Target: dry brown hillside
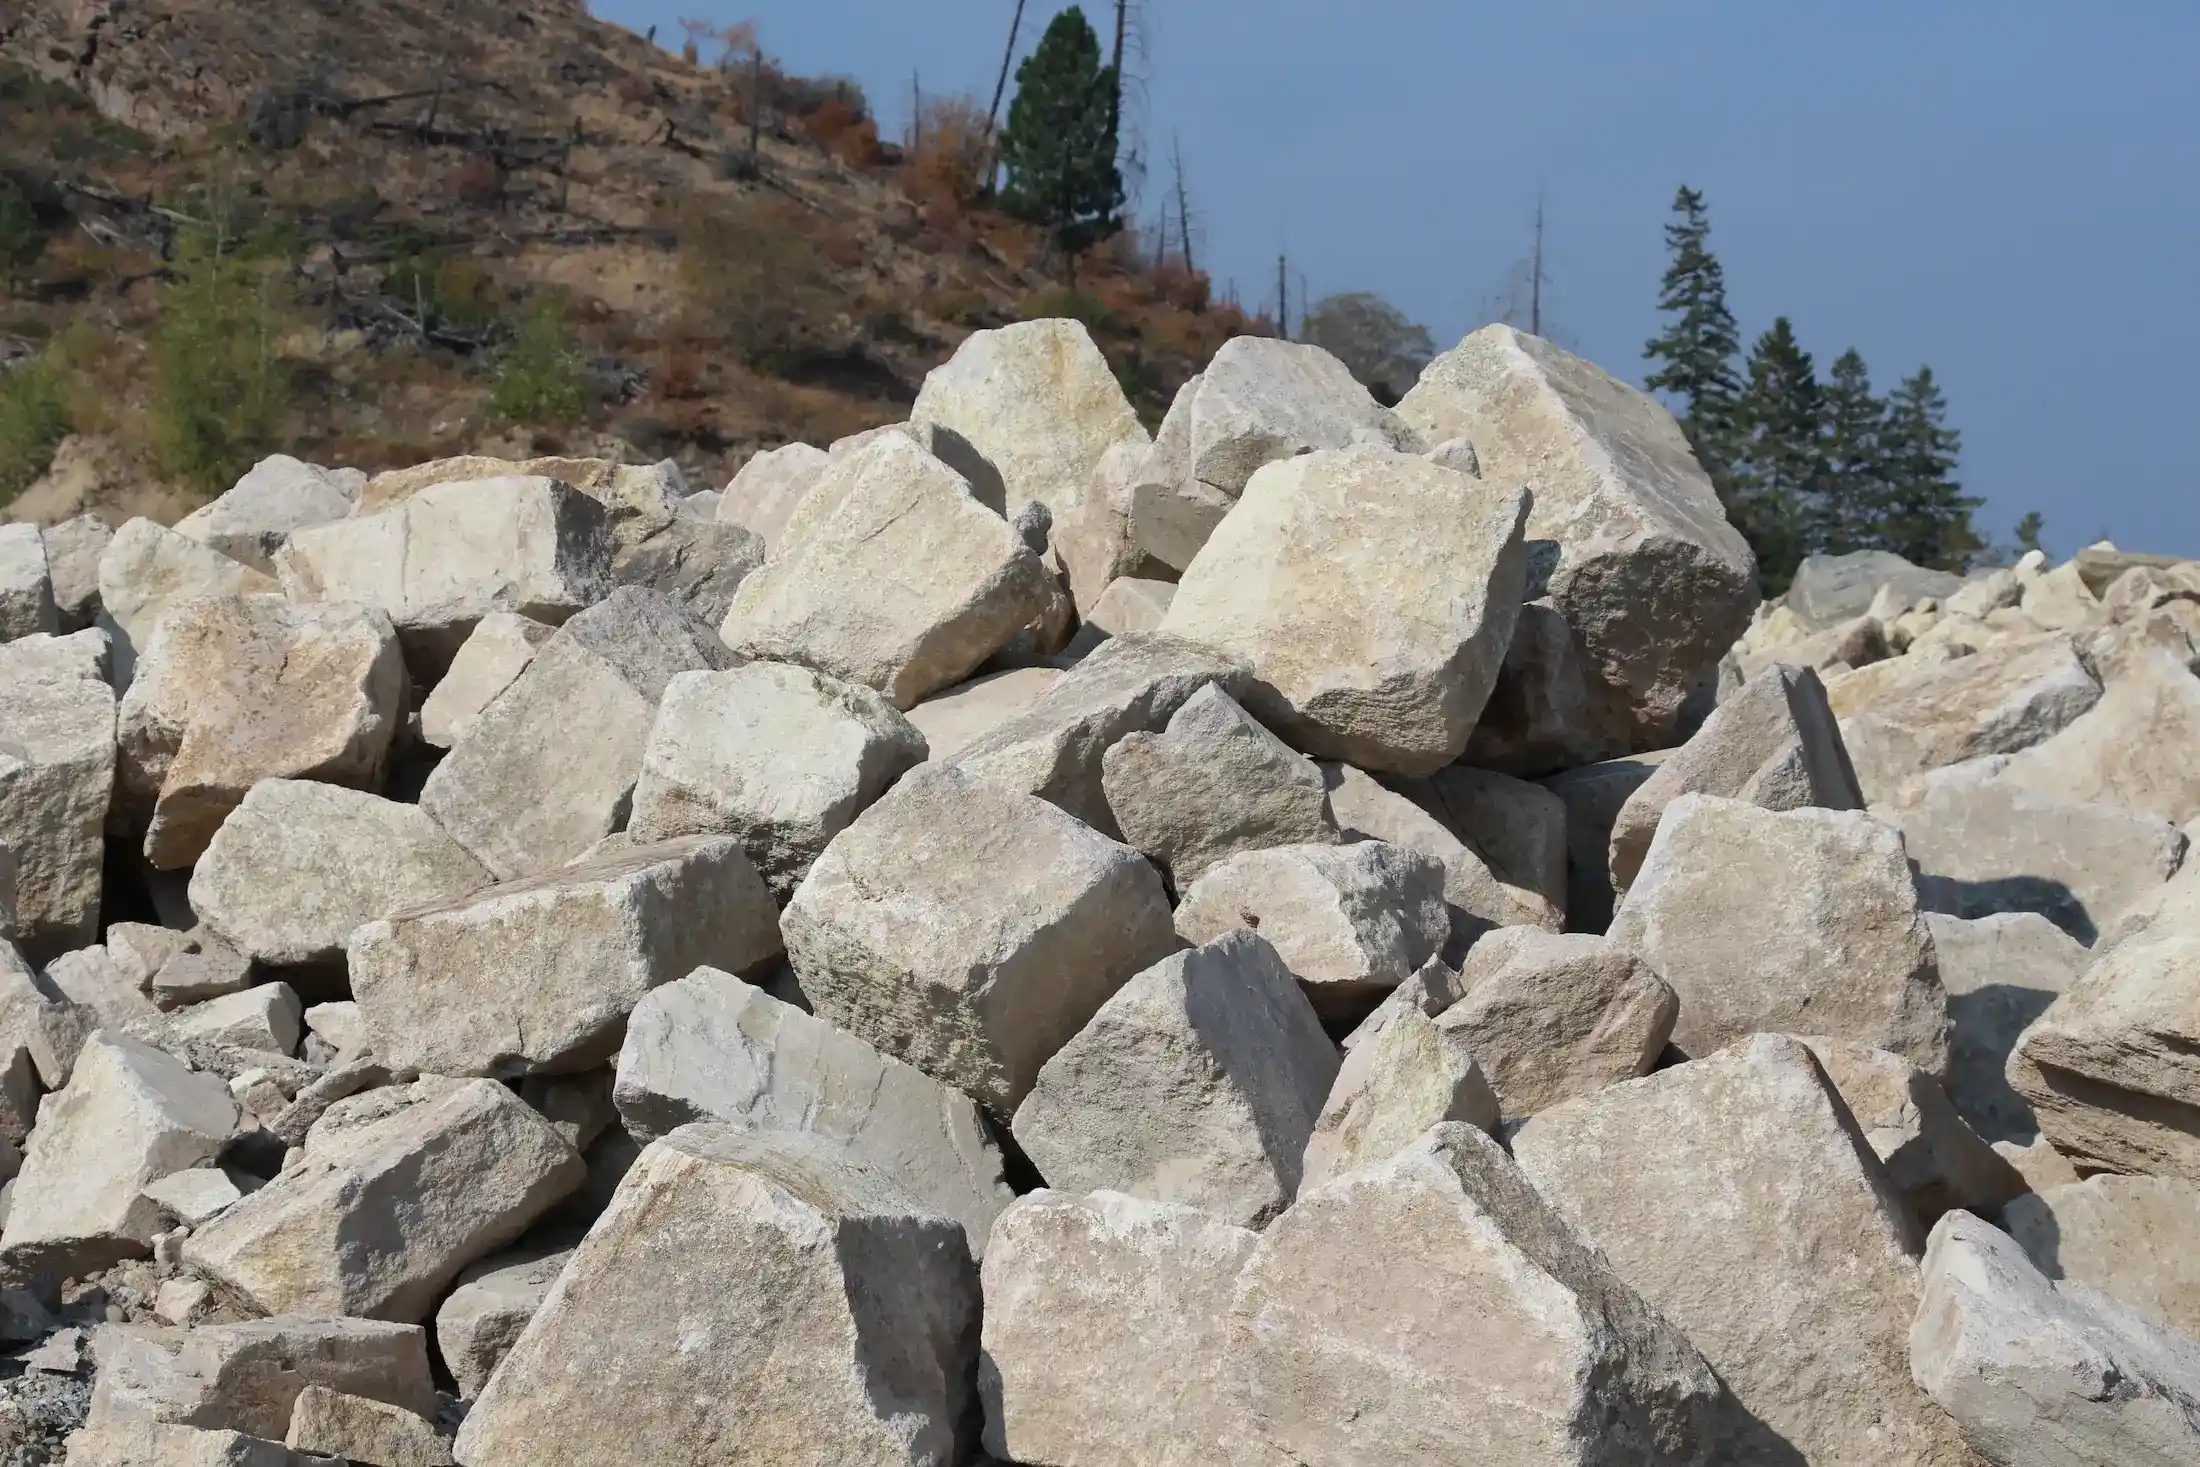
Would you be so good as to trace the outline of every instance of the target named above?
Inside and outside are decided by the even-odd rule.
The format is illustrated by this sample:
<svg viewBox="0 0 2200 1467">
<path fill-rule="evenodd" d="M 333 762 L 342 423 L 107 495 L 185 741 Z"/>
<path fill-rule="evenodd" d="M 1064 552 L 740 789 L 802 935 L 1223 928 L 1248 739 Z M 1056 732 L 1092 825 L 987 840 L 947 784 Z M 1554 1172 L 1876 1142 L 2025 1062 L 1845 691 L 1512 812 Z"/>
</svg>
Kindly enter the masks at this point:
<svg viewBox="0 0 2200 1467">
<path fill-rule="evenodd" d="M 373 469 L 482 446 L 677 458 L 698 484 L 714 484 L 752 450 L 796 439 L 820 441 L 901 416 L 923 375 L 972 330 L 1039 313 L 1085 317 L 1143 411 L 1156 421 L 1175 386 L 1246 320 L 1207 303 L 1204 281 L 1143 268 L 1127 239 L 1063 288 L 1032 233 L 968 198 L 967 133 L 939 126 L 916 156 L 880 141 L 852 88 L 763 72 L 757 149 L 751 162 L 751 71 L 688 62 L 569 3 L 491 4 L 473 0 L 0 0 L 0 496 L 19 517 L 54 517 L 87 502 L 168 513 L 215 490 L 267 450 Z"/>
</svg>

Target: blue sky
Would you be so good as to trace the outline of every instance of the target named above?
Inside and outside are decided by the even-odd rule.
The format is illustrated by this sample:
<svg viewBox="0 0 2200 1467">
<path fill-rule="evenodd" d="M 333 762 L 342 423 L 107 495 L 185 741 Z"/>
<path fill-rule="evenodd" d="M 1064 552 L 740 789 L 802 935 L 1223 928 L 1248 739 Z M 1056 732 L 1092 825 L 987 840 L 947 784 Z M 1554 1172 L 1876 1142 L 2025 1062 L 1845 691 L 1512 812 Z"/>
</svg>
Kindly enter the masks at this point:
<svg viewBox="0 0 2200 1467">
<path fill-rule="evenodd" d="M 2200 168 L 2200 3 L 2079 4 L 1974 0 L 1818 0 L 1641 0 L 1357 0 L 1145 0 L 1144 134 L 1157 161 L 1181 137 L 1209 268 L 1249 300 L 1271 298 L 1279 248 L 1315 293 L 1370 288 L 1391 298 L 1447 345 L 1470 328 L 1527 247 L 1538 190 L 1547 200 L 1552 333 L 1609 370 L 1639 382 L 1663 258 L 1661 228 L 1677 183 L 1706 191 L 1733 304 L 1748 335 L 1787 313 L 1822 368 L 1854 344 L 1883 390 L 1922 361 L 1936 368 L 1965 439 L 1964 477 L 1995 537 L 2036 507 L 2060 555 L 2105 533 L 2127 548 L 2200 555 Z M 912 70 L 928 91 L 989 92 L 1014 0 L 751 0 L 712 17 L 757 19 L 766 49 L 795 72 L 850 74 L 865 86 L 889 136 L 906 126 Z M 599 15 L 674 40 L 702 0 L 595 0 Z M 1023 31 L 1027 48 L 1058 5 L 1032 0 Z M 1166 176 L 1155 167 L 1141 212 L 1152 217 Z"/>
</svg>

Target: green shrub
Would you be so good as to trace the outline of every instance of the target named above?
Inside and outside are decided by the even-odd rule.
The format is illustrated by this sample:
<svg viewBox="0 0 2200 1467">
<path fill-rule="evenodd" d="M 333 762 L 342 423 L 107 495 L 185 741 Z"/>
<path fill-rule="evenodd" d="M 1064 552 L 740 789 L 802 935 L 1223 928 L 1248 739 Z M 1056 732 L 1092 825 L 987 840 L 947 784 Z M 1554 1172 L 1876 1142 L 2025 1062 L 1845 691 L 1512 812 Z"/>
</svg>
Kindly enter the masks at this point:
<svg viewBox="0 0 2200 1467">
<path fill-rule="evenodd" d="M 69 416 L 61 388 L 59 371 L 49 358 L 42 357 L 0 377 L 0 505 L 4 505 L 43 474 L 51 462 L 54 449 L 70 429 Z"/>
<path fill-rule="evenodd" d="M 271 446 L 293 389 L 289 371 L 276 350 L 278 318 L 274 272 L 243 242 L 210 229 L 197 229 L 180 239 L 160 320 L 150 339 L 151 391 L 148 430 L 156 461 L 163 471 L 186 486 L 211 494 L 224 490 Z"/>
<path fill-rule="evenodd" d="M 504 353 L 490 406 L 493 415 L 526 426 L 551 426 L 570 423 L 584 416 L 588 406 L 588 383 L 582 363 L 571 342 L 560 309 L 547 301 L 532 311 Z"/>
</svg>

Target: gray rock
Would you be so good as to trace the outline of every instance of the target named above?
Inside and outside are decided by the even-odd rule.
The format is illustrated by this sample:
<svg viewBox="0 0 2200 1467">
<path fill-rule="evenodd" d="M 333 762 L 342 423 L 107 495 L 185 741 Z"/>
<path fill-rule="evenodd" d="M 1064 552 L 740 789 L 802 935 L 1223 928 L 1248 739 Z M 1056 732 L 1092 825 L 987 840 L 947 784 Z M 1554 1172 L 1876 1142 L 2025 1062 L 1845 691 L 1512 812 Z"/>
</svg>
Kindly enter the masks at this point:
<svg viewBox="0 0 2200 1467">
<path fill-rule="evenodd" d="M 1534 774 L 1665 743 L 1690 696 L 1713 676 L 1720 657 L 1741 633 L 1757 600 L 1755 563 L 1669 413 L 1652 398 L 1539 339 L 1499 324 L 1476 332 L 1430 364 L 1397 411 L 1429 443 L 1463 435 L 1473 439 L 1484 483 L 1527 486 L 1534 504 L 1525 531 L 1536 568 L 1525 595 L 1548 600 L 1566 634 L 1562 641 L 1537 628 L 1568 665 L 1541 662 L 1571 685 L 1558 697 L 1579 700 L 1578 708 L 1563 709 L 1548 696 L 1491 709 L 1523 732 L 1534 701 L 1563 716 L 1550 727 L 1568 747 L 1562 763 L 1515 771 Z"/>
<path fill-rule="evenodd" d="M 230 1175 L 217 1167 L 199 1167 L 176 1172 L 147 1184 L 142 1190 L 144 1196 L 160 1208 L 164 1215 L 187 1227 L 195 1226 L 211 1218 L 243 1196 L 244 1191 Z"/>
<path fill-rule="evenodd" d="M 2054 1284 L 2034 1269 L 2014 1241 L 1967 1213 L 1953 1212 L 1935 1226 L 1923 1269 L 1924 1289 L 1910 1337 L 1913 1376 L 1961 1429 L 1964 1439 L 1987 1460 L 2010 1467 L 2086 1467 L 2103 1462 L 2164 1467 L 2200 1461 L 2200 1344 L 2077 1283 Z"/>
<path fill-rule="evenodd" d="M 1477 939 L 1492 928 L 1518 925 L 1557 926 L 1559 915 L 1543 894 L 1509 884 L 1492 869 L 1489 859 L 1463 839 L 1450 824 L 1420 804 L 1349 765 L 1321 765 L 1332 813 L 1346 842 L 1379 841 L 1413 850 L 1438 860 L 1444 868 L 1443 897 L 1449 909 L 1450 933 L 1442 953 L 1447 963 L 1459 962 Z"/>
<path fill-rule="evenodd" d="M 889 702 L 870 689 L 786 664 L 755 662 L 724 671 L 682 673 L 669 682 L 646 748 L 634 794 L 629 834 L 644 842 L 700 833 L 733 835 L 776 893 L 790 892 L 835 835 L 928 754 L 924 738 Z"/>
<path fill-rule="evenodd" d="M 1175 582 L 1124 576 L 1110 581 L 1084 619 L 1086 624 L 1112 636 L 1158 630 L 1174 598 Z"/>
<path fill-rule="evenodd" d="M 780 940 L 770 893 L 734 840 L 723 837 L 695 837 L 646 845 L 527 881 L 487 887 L 438 907 L 418 909 L 356 929 L 347 946 L 352 989 L 379 1058 L 432 1073 L 498 1077 L 582 1071 L 607 1063 L 618 1051 L 628 1014 L 647 992 L 709 964 L 737 972 L 752 971 L 779 955 Z"/>
<path fill-rule="evenodd" d="M 975 678 L 931 697 L 907 711 L 907 718 L 925 738 L 931 759 L 946 763 L 965 747 L 1023 713 L 1065 675 L 1053 667 L 1023 667 Z"/>
<path fill-rule="evenodd" d="M 1455 764 L 1427 778 L 1396 781 L 1396 787 L 1442 823 L 1483 859 L 1496 879 L 1514 895 L 1516 918 L 1499 925 L 1535 925 L 1557 930 L 1565 924 L 1567 824 L 1564 801 L 1538 785 L 1500 773 Z"/>
<path fill-rule="evenodd" d="M 1311 1189 L 1336 1174 L 1382 1163 L 1419 1139 L 1431 1126 L 1458 1121 L 1495 1134 L 1500 1124 L 1499 1102 L 1463 1036 L 1439 1026 L 1414 1007 L 1401 1007 L 1379 1030 L 1351 1049 L 1324 1102 L 1304 1154 L 1302 1187 Z"/>
<path fill-rule="evenodd" d="M 1962 1121 L 1939 1084 L 1901 1057 L 1849 1041 L 1805 1036 L 1804 1041 L 1841 1096 L 1894 1185 L 1909 1202 L 1922 1229 L 1929 1229 L 1943 1213 L 1958 1208 L 1990 1216 L 2026 1188 L 2023 1177 Z"/>
<path fill-rule="evenodd" d="M 1948 1000 L 1952 1059 L 1945 1091 L 1966 1123 L 1987 1142 L 2034 1140 L 2039 1129 L 2030 1105 L 2010 1087 L 2006 1074 L 2008 1058 L 2022 1032 L 2074 983 L 2090 957 L 2086 948 L 2037 913 L 2016 913 L 1966 920 L 1929 912 L 1926 917 Z"/>
<path fill-rule="evenodd" d="M 146 518 L 125 522 L 101 552 L 98 571 L 99 627 L 109 634 L 112 644 L 114 687 L 125 690 L 133 678 L 136 661 L 164 611 L 177 600 L 196 597 L 272 593 L 281 589 L 276 580 Z"/>
<path fill-rule="evenodd" d="M 311 781 L 267 780 L 254 786 L 217 832 L 191 875 L 190 900 L 205 926 L 253 962 L 290 965 L 340 961 L 351 933 L 365 923 L 406 910 L 444 903 L 492 882 L 490 874 L 422 810 L 356 791 Z"/>
<path fill-rule="evenodd" d="M 387 1404 L 310 1384 L 299 1393 L 285 1441 L 291 1449 L 383 1467 L 452 1467 L 449 1445 L 427 1418 Z"/>
<path fill-rule="evenodd" d="M 1861 809 L 1865 803 L 1822 684 L 1810 669 L 1775 664 L 1721 703 L 1687 744 L 1667 757 L 1627 801 L 1613 825 L 1610 874 L 1615 891 L 1622 896 L 1638 871 L 1666 807 L 1681 794 L 1692 792 L 1740 800 L 1772 810 L 1818 807 L 1837 810 Z"/>
<path fill-rule="evenodd" d="M 1325 1467 L 1373 1463 L 1670 1464 L 1702 1460 L 1712 1447 L 1722 1395 L 1718 1380 L 1693 1347 L 1541 1200 L 1495 1141 L 1466 1125 L 1447 1123 L 1387 1161 L 1314 1187 L 1261 1236 L 1236 1283 L 1226 1369 L 1241 1381 L 1254 1430 L 1290 1462 Z"/>
<path fill-rule="evenodd" d="M 2102 1174 L 2021 1195 L 2002 1208 L 2001 1223 L 2043 1275 L 2052 1280 L 2069 1280 L 2097 1289 L 2131 1308 L 2192 1336 L 2200 1337 L 2200 1263 L 2188 1243 L 2200 1221 L 2200 1188 L 2183 1179 Z"/>
<path fill-rule="evenodd" d="M 1410 1009 L 1432 1019 L 1464 996 L 1459 974 L 1440 959 L 1431 959 L 1383 999 L 1376 1009 L 1340 1042 L 1340 1048 L 1347 1054 L 1377 1035 L 1402 1013 Z"/>
<path fill-rule="evenodd" d="M 840 1461 L 945 1467 L 959 1459 L 978 1342 L 979 1282 L 957 1222 L 928 1212 L 818 1138 L 693 1125 L 646 1150 L 464 1421 L 455 1454 L 473 1467 L 561 1467 L 578 1459 L 664 1467 L 716 1458 L 766 1466 L 816 1462 L 825 1443 Z"/>
<path fill-rule="evenodd" d="M 0 645 L 31 635 L 55 635 L 61 630 L 43 538 L 35 523 L 0 524 Z"/>
<path fill-rule="evenodd" d="M 1681 1005 L 1671 989 L 1629 948 L 1584 934 L 1558 935 L 1525 927 L 1489 933 L 1467 956 L 1457 980 L 1463 996 L 1438 1014 L 1435 1024 L 1473 1054 L 1507 1117 L 1517 1119 L 1650 1072 L 1670 1036 Z"/>
<path fill-rule="evenodd" d="M 1296 846 L 1249 852 L 1218 865 L 1183 892 L 1175 917 L 1176 933 L 1189 943 L 1205 944 L 1236 928 L 1250 927 L 1272 944 L 1324 1019 L 1356 1019 L 1443 949 L 1451 933 L 1450 913 L 1442 897 L 1444 869 L 1434 858 L 1403 847 L 1368 841 L 1344 846 Z"/>
<path fill-rule="evenodd" d="M 974 1098 L 1001 1117 L 1013 1113 L 1043 1066 L 1130 977 L 1168 953 L 1175 944 L 1159 877 L 1143 859 L 1040 800 L 989 784 L 957 768 L 930 764 L 913 771 L 833 842 L 794 893 L 781 919 L 789 960 L 818 1015 Z"/>
<path fill-rule="evenodd" d="M 71 633 L 91 627 L 100 610 L 99 562 L 114 533 L 110 526 L 95 514 L 87 513 L 41 529 L 50 579 L 62 632 Z"/>
<path fill-rule="evenodd" d="M 19 1047 L 29 1054 L 40 1082 L 49 1091 L 66 1087 L 78 1052 L 87 1036 L 98 1024 L 96 1015 L 61 992 L 50 976 L 43 983 L 12 943 L 0 938 L 0 1044 L 10 1056 Z"/>
<path fill-rule="evenodd" d="M 641 587 L 664 594 L 713 626 L 724 618 L 743 580 L 766 560 L 765 542 L 757 535 L 737 525 L 711 523 L 678 514 L 648 530 L 625 535 L 612 563 L 612 580 L 616 585 Z"/>
<path fill-rule="evenodd" d="M 680 672 L 726 668 L 738 661 L 707 625 L 660 594 L 623 587 L 564 625 L 481 715 L 471 732 L 434 771 L 423 789 L 419 804 L 502 881 L 534 875 L 568 863 L 623 825 L 658 707 L 672 678 Z"/>
<path fill-rule="evenodd" d="M 1245 851 L 1288 845 L 1331 843 L 1339 839 L 1319 768 L 1266 730 L 1220 688 L 1210 683 L 1187 700 L 1160 734 L 1131 732 L 1103 754 L 1103 793 L 1128 842 L 1165 870 L 1179 888 L 1189 885 L 1215 865 Z"/>
<path fill-rule="evenodd" d="M 1609 1260 L 1611 1268 L 1700 1349 L 1743 1406 L 1808 1462 L 1894 1462 L 1972 1467 L 1952 1422 L 1910 1383 L 1906 1335 L 1919 1301 L 1917 1226 L 1808 1048 L 1786 1035 L 1760 1034 L 1716 1055 L 1576 1099 L 1530 1119 L 1513 1137 L 1513 1153 L 1542 1196 Z"/>
<path fill-rule="evenodd" d="M 177 941 L 153 972 L 138 985 L 157 1008 L 167 1011 L 243 992 L 264 977 L 254 970 L 251 959 L 202 926 L 189 933 L 176 934 Z"/>
<path fill-rule="evenodd" d="M 1906 607 L 1926 598 L 1944 601 L 1964 586 L 1962 577 L 1921 567 L 1892 552 L 1867 550 L 1838 555 L 1811 555 L 1802 560 L 1783 603 L 1813 629 L 1823 629 L 1862 615 L 1885 593 Z"/>
<path fill-rule="evenodd" d="M 262 459 L 230 489 L 176 523 L 174 531 L 270 576 L 276 572 L 273 557 L 294 532 L 347 519 L 366 477 L 356 471 L 331 470 L 279 454 Z"/>
<path fill-rule="evenodd" d="M 1302 1156 L 1338 1068 L 1336 1050 L 1273 948 L 1256 934 L 1230 932 L 1197 950 L 1174 954 L 1130 979 L 1044 1067 L 1014 1116 L 1014 1137 L 1052 1187 L 1071 1192 L 1106 1190 L 1191 1206 L 1244 1226 L 1263 1226 L 1286 1207 L 1298 1189 Z"/>
<path fill-rule="evenodd" d="M 2051 797 L 2112 805 L 2134 813 L 2183 824 L 2200 815 L 2200 779 L 2181 752 L 2200 736 L 2200 679 L 2191 674 L 2185 656 L 2154 650 L 2129 659 L 2120 673 L 2112 671 L 2100 701 L 2051 736 L 2024 748 L 2006 763 L 2001 776 Z"/>
<path fill-rule="evenodd" d="M 1426 775 L 1459 757 L 1494 684 L 1523 594 L 1526 556 L 1521 537 L 1529 506 L 1524 491 L 1488 489 L 1423 459 L 1376 448 L 1316 452 L 1262 469 L 1184 573 L 1161 629 L 1243 656 L 1255 674 L 1242 701 L 1304 751 L 1374 770 Z M 1380 662 L 1369 662 L 1370 645 L 1384 649 Z"/>
<path fill-rule="evenodd" d="M 1865 814 L 1808 808 L 1776 813 L 1742 802 L 1689 793 L 1669 804 L 1647 857 L 1610 930 L 1611 941 L 1634 949 L 1677 994 L 1682 1007 L 1671 1040 L 1685 1055 L 1700 1057 L 1753 1033 L 1797 1030 L 1856 1040 L 1901 1055 L 1937 1078 L 1948 1066 L 1946 999 L 1899 832 Z"/>
<path fill-rule="evenodd" d="M 156 1462 L 161 1467 L 307 1467 L 319 1460 L 294 1453 L 281 1444 L 227 1430 L 210 1430 L 145 1422 L 132 1422 L 86 1428 L 68 1437 L 67 1467 L 135 1467 Z"/>
<path fill-rule="evenodd" d="M 1540 780 L 1544 787 L 1561 799 L 1566 811 L 1567 874 L 1566 930 L 1599 935 L 1608 929 L 1616 904 L 1609 859 L 1612 830 L 1624 805 L 1672 751 L 1661 751 L 1580 766 Z"/>
<path fill-rule="evenodd" d="M 168 1016 L 172 1033 L 238 1048 L 264 1050 L 287 1057 L 294 1055 L 303 1032 L 303 1006 L 289 984 L 274 982 L 180 1008 Z"/>
<path fill-rule="evenodd" d="M 715 516 L 716 522 L 745 528 L 774 548 L 790 516 L 806 493 L 823 477 L 831 460 L 825 451 L 800 442 L 752 455 L 724 489 Z"/>
<path fill-rule="evenodd" d="M 853 1036 L 723 972 L 704 968 L 648 994 L 634 1010 L 619 1059 L 615 1097 L 627 1133 L 644 1145 L 692 1122 L 713 1122 L 745 1130 L 810 1133 L 840 1145 L 852 1160 L 877 1170 L 913 1199 L 963 1224 L 972 1257 L 982 1257 L 993 1219 L 1014 1198 L 1003 1179 L 1000 1155 L 972 1100 Z"/>
<path fill-rule="evenodd" d="M 1148 633 L 1114 637 L 1040 694 L 1023 712 L 970 741 L 945 762 L 1002 787 L 1039 796 L 1107 835 L 1121 833 L 1104 796 L 1105 751 L 1133 731 L 1159 732 L 1192 695 L 1210 684 L 1239 699 L 1249 685 L 1247 663 L 1169 634 Z"/>
<path fill-rule="evenodd" d="M 439 748 L 450 749 L 473 729 L 483 711 L 514 681 L 557 629 L 511 612 L 491 612 L 479 621 L 420 708 L 420 735 L 424 742 Z"/>
<path fill-rule="evenodd" d="M 183 1244 L 184 1264 L 268 1312 L 319 1312 L 418 1324 L 462 1268 L 506 1246 L 585 1178 L 585 1166 L 553 1128 L 500 1084 L 435 1078 L 366 1092 L 334 1104 L 306 1136 L 303 1155 L 269 1183 L 195 1231 Z"/>
<path fill-rule="evenodd" d="M 572 1247 L 523 1247 L 493 1256 L 465 1270 L 436 1312 L 434 1328 L 438 1351 L 451 1372 L 462 1400 L 476 1400 L 492 1373 L 537 1311 L 572 1257 Z"/>
<path fill-rule="evenodd" d="M 37 636 L 0 645 L 0 846 L 10 853 L 13 878 L 7 931 L 34 957 L 47 958 L 94 941 L 98 934 L 103 877 L 104 829 L 112 797 L 115 771 L 115 697 L 103 678 L 106 639 L 95 630 L 60 639 Z"/>
</svg>

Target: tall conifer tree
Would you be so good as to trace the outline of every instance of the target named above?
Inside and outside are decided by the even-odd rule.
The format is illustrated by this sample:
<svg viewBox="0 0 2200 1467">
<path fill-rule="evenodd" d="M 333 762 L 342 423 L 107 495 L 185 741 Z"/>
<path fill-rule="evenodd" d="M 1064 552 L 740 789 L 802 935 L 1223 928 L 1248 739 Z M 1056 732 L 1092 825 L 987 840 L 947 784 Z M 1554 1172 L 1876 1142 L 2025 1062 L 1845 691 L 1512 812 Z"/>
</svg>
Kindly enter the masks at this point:
<svg viewBox="0 0 2200 1467">
<path fill-rule="evenodd" d="M 1885 513 L 1889 489 L 1883 441 L 1886 406 L 1871 390 L 1868 368 L 1853 346 L 1834 361 L 1823 395 L 1825 427 L 1824 457 L 1825 487 L 1811 517 L 1809 549 L 1815 553 L 1841 554 L 1874 545 L 1876 523 Z"/>
<path fill-rule="evenodd" d="M 1079 7 L 1072 6 L 1056 16 L 1017 73 L 1018 89 L 998 143 L 1005 175 L 1000 201 L 1008 213 L 1046 228 L 1073 271 L 1076 256 L 1120 230 L 1125 191 L 1117 161 L 1114 68 L 1102 66 L 1099 40 Z"/>
<path fill-rule="evenodd" d="M 1883 432 L 1889 481 L 1888 501 L 1878 527 L 1884 546 L 1920 565 L 1961 572 L 1983 545 L 1971 523 L 1971 514 L 1983 501 L 1963 494 L 1955 474 L 1960 450 L 1960 432 L 1946 426 L 1946 401 L 1929 366 L 1923 366 L 1902 382 L 1888 402 Z"/>
<path fill-rule="evenodd" d="M 1810 522 L 1825 485 L 1824 408 L 1811 357 L 1799 344 L 1789 320 L 1783 316 L 1754 343 L 1749 361 L 1747 383 L 1735 408 L 1735 487 L 1731 511 L 1758 556 L 1760 582 L 1767 595 L 1783 592 L 1808 548 Z"/>
<path fill-rule="evenodd" d="M 1662 281 L 1659 309 L 1670 317 L 1665 330 L 1645 344 L 1644 358 L 1662 364 L 1646 378 L 1646 386 L 1679 399 L 1680 420 L 1698 457 L 1723 496 L 1728 497 L 1734 407 L 1741 388 L 1733 361 L 1740 347 L 1739 329 L 1727 303 L 1723 269 L 1708 243 L 1710 228 L 1704 196 L 1684 185 L 1678 190 L 1665 231 L 1669 263 Z"/>
</svg>

